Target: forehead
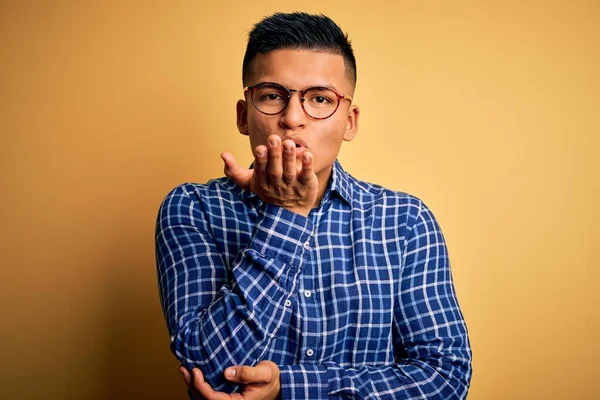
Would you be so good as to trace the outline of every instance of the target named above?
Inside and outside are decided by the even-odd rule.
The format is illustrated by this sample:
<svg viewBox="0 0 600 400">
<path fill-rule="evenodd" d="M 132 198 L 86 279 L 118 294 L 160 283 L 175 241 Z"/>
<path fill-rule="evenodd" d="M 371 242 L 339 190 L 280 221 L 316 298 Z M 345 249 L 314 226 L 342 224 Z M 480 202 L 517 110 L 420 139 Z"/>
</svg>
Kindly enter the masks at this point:
<svg viewBox="0 0 600 400">
<path fill-rule="evenodd" d="M 249 85 L 264 82 L 276 82 L 293 89 L 304 89 L 311 86 L 332 86 L 344 93 L 349 93 L 351 89 L 351 84 L 347 76 L 343 57 L 339 54 L 303 49 L 279 49 L 266 53 L 257 55 L 253 61 L 251 79 Z"/>
</svg>

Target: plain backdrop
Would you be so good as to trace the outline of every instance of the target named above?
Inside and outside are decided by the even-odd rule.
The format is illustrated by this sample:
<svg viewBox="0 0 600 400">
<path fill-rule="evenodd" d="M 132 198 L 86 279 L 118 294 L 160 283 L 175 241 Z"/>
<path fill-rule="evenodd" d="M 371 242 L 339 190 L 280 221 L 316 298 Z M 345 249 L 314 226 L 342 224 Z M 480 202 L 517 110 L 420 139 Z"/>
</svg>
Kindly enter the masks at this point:
<svg viewBox="0 0 600 400">
<path fill-rule="evenodd" d="M 475 357 L 470 399 L 600 399 L 598 277 L 600 165 L 596 157 L 600 147 L 600 3 L 596 1 L 263 1 L 3 1 L 0 7 L 0 218 L 0 367 L 1 399 L 186 399 L 184 384 L 178 373 L 158 299 L 154 253 L 154 226 L 158 205 L 170 189 L 185 181 L 203 182 L 223 174 L 219 153 L 228 149 L 244 163 L 251 162 L 248 141 L 235 128 L 235 102 L 242 96 L 241 65 L 248 30 L 262 17 L 277 11 L 302 11 L 328 14 L 349 33 L 358 59 L 358 84 L 354 102 L 361 106 L 360 131 L 354 142 L 345 144 L 339 160 L 355 177 L 416 195 L 432 208 L 444 231 L 449 248 L 457 292 L 468 326 Z"/>
</svg>

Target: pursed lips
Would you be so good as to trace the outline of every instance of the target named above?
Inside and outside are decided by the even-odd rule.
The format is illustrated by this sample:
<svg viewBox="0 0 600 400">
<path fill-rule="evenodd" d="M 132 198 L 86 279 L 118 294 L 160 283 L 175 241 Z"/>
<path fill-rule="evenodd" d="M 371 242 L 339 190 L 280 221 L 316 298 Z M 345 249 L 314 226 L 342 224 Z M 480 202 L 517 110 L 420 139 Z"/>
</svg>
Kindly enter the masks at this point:
<svg viewBox="0 0 600 400">
<path fill-rule="evenodd" d="M 300 154 L 307 149 L 307 146 L 305 142 L 301 139 L 297 137 L 286 137 L 282 138 L 283 141 L 287 140 L 291 140 L 295 143 L 296 147 L 296 154 L 298 155 Z"/>
</svg>

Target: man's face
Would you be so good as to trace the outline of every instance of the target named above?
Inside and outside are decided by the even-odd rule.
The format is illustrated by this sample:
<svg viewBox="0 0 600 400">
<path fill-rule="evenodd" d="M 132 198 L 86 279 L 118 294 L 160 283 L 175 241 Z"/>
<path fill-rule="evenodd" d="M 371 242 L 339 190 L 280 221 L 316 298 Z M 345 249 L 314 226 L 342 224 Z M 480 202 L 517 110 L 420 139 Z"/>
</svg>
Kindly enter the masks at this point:
<svg viewBox="0 0 600 400">
<path fill-rule="evenodd" d="M 332 166 L 338 155 L 342 141 L 350 141 L 356 135 L 359 111 L 357 106 L 351 105 L 349 100 L 341 100 L 337 111 L 329 118 L 322 120 L 313 119 L 306 115 L 301 105 L 299 94 L 294 92 L 285 110 L 275 115 L 265 115 L 256 109 L 248 93 L 245 101 L 239 100 L 237 107 L 237 116 L 238 128 L 241 133 L 249 136 L 252 151 L 259 145 L 267 145 L 267 140 L 270 135 L 276 134 L 284 140 L 289 139 L 296 141 L 298 155 L 307 149 L 314 155 L 314 169 L 321 185 L 329 179 Z M 252 73 L 248 86 L 266 82 L 275 82 L 290 89 L 303 90 L 313 87 L 329 87 L 348 97 L 353 97 L 353 85 L 346 75 L 344 60 L 341 55 L 308 50 L 280 49 L 264 54 L 258 54 L 252 64 Z"/>
</svg>

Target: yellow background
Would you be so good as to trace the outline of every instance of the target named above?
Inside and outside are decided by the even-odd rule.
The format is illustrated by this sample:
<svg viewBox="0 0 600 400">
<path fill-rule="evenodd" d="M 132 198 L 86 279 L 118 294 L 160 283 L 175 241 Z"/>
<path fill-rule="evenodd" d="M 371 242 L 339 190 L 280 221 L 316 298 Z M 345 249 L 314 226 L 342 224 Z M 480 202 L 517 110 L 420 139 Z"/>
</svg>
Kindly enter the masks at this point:
<svg viewBox="0 0 600 400">
<path fill-rule="evenodd" d="M 183 382 L 178 374 L 158 300 L 153 249 L 154 222 L 159 203 L 171 188 L 184 181 L 203 182 L 222 173 L 219 152 L 229 150 L 246 163 L 250 162 L 248 141 L 235 128 L 235 102 L 241 95 L 241 65 L 247 32 L 258 19 L 277 10 L 324 12 L 350 33 L 358 61 L 358 84 L 355 100 L 362 108 L 359 136 L 344 147 L 340 158 L 345 168 L 356 177 L 417 195 L 433 209 L 447 237 L 458 295 L 468 324 L 474 352 L 471 399 L 600 399 L 598 291 L 599 206 L 600 62 L 600 3 L 596 1 L 491 1 L 470 3 L 445 1 L 304 1 L 300 2 L 166 1 L 5 1 L 0 7 L 1 298 L 0 398 L 7 399 L 186 399 Z"/>
</svg>

